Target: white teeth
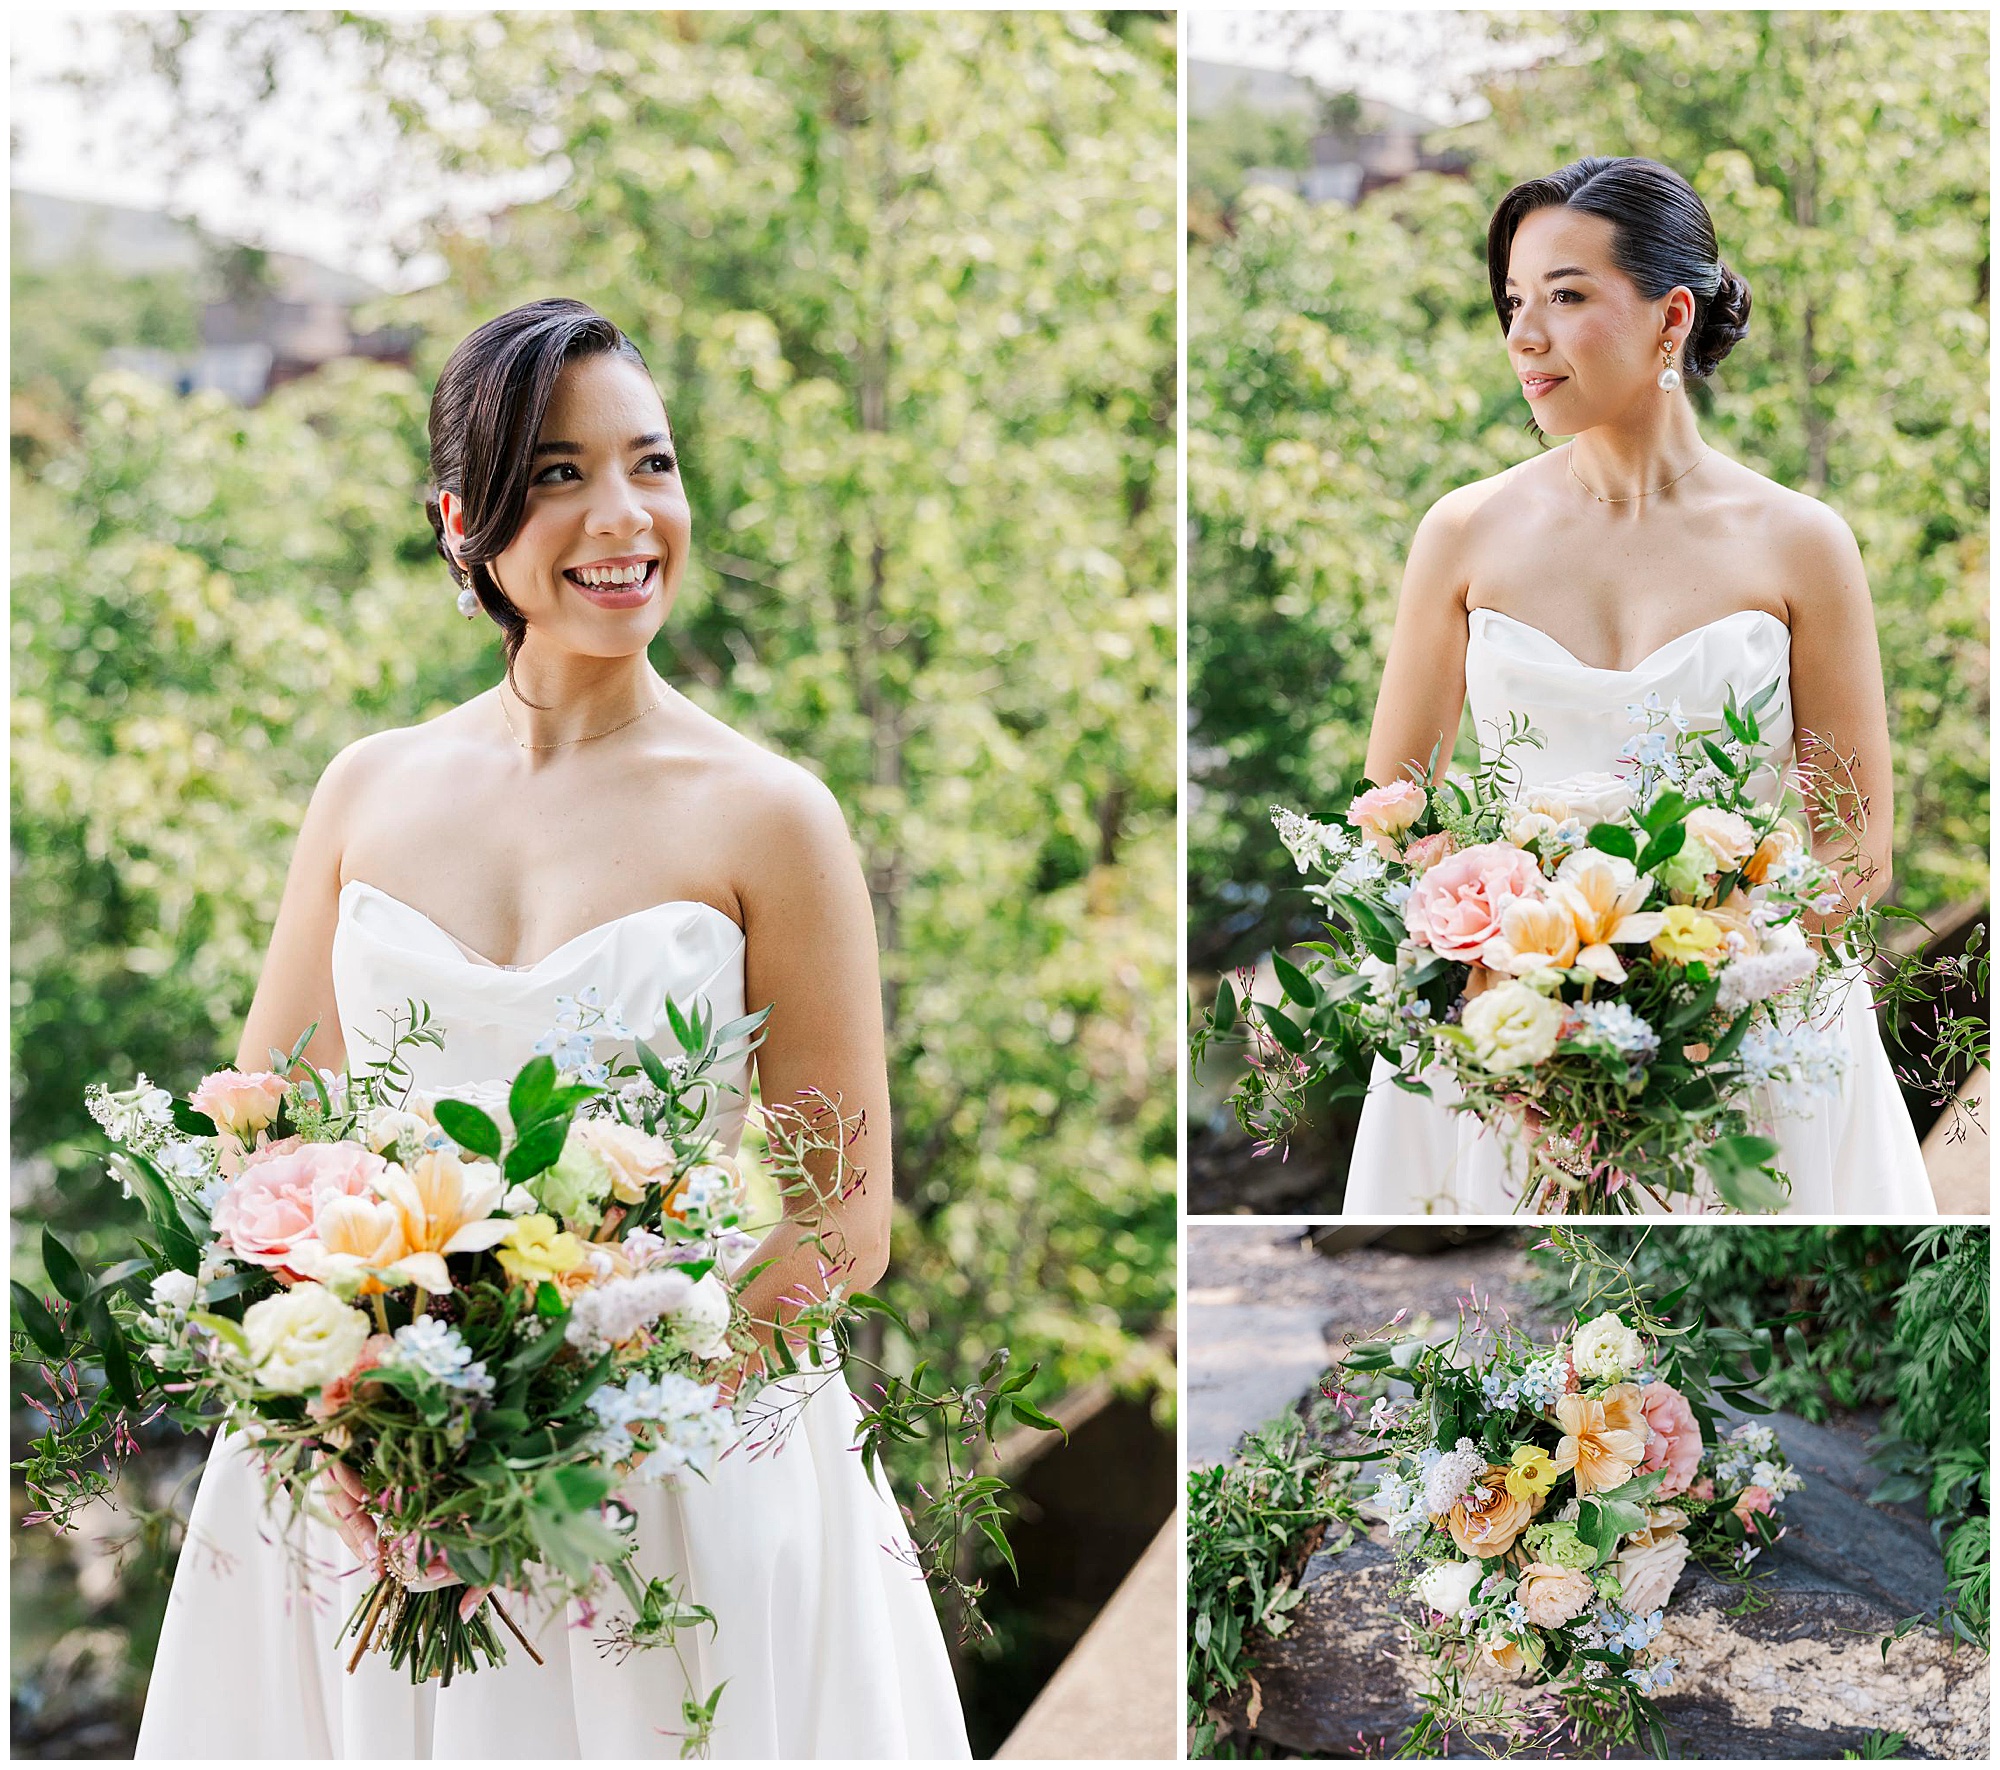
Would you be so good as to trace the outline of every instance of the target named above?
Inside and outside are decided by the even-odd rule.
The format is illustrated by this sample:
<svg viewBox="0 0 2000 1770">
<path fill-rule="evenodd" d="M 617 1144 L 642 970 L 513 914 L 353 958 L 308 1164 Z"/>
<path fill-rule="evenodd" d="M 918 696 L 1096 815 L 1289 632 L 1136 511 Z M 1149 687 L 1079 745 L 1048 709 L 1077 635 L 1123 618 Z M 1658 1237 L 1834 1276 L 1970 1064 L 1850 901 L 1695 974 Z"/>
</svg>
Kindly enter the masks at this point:
<svg viewBox="0 0 2000 1770">
<path fill-rule="evenodd" d="M 633 586 L 643 581 L 650 569 L 650 562 L 619 568 L 579 568 L 572 574 L 581 584 L 591 587 Z"/>
</svg>

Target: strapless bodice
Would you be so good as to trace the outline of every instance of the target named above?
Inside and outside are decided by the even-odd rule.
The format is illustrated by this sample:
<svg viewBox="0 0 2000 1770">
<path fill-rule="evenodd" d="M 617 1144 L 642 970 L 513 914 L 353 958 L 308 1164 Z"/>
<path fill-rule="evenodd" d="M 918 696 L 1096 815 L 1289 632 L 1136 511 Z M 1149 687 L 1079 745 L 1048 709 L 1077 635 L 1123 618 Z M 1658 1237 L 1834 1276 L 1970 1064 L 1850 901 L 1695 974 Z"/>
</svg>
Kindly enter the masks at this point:
<svg viewBox="0 0 2000 1770">
<path fill-rule="evenodd" d="M 342 888 L 333 951 L 334 992 L 350 1066 L 362 1066 L 379 1053 L 367 1038 L 388 1036 L 387 1012 L 403 1010 L 412 999 L 429 1007 L 432 1025 L 444 1035 L 442 1049 L 419 1045 L 405 1053 L 417 1087 L 434 1092 L 470 1092 L 473 1085 L 511 1078 L 558 1021 L 558 998 L 596 987 L 607 1010 L 616 1007 L 634 1036 L 665 1055 L 678 1048 L 663 1011 L 669 997 L 684 1011 L 705 999 L 717 1025 L 744 1013 L 744 934 L 728 916 L 704 902 L 666 902 L 591 929 L 528 967 L 502 967 L 473 957 L 426 915 L 362 880 Z M 711 1127 L 725 1148 L 734 1149 L 744 1117 L 747 1058 L 714 1074 L 738 1093 L 720 1092 Z M 632 1053 L 631 1041 L 599 1036 L 594 1054 L 600 1061 Z"/>
<path fill-rule="evenodd" d="M 1524 786 L 1538 786 L 1593 773 L 1626 773 L 1618 759 L 1637 731 L 1627 708 L 1657 693 L 1662 709 L 1677 701 L 1694 729 L 1722 728 L 1725 698 L 1732 688 L 1740 704 L 1777 679 L 1780 692 L 1758 716 L 1774 771 L 1752 783 L 1758 797 L 1773 797 L 1778 787 L 1777 773 L 1792 763 L 1794 735 L 1789 682 L 1790 630 L 1778 617 L 1761 610 L 1740 611 L 1681 634 L 1626 671 L 1587 666 L 1543 630 L 1491 609 L 1471 610 L 1465 671 L 1468 700 L 1482 746 L 1490 749 L 1495 725 L 1504 728 L 1509 713 L 1525 716 L 1545 738 L 1544 748 L 1515 750 Z"/>
</svg>

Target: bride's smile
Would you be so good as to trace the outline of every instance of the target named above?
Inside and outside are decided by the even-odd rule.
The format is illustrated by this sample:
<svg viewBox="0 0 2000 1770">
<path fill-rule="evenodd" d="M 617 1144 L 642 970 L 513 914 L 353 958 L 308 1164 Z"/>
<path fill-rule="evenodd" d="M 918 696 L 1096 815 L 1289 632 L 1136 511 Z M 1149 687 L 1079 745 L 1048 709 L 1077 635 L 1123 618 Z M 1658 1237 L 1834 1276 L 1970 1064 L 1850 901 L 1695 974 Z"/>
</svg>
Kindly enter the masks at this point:
<svg viewBox="0 0 2000 1770">
<path fill-rule="evenodd" d="M 563 575 L 597 606 L 608 608 L 636 607 L 645 603 L 652 595 L 658 561 L 649 555 L 596 562 L 585 566 L 564 568 Z"/>
</svg>

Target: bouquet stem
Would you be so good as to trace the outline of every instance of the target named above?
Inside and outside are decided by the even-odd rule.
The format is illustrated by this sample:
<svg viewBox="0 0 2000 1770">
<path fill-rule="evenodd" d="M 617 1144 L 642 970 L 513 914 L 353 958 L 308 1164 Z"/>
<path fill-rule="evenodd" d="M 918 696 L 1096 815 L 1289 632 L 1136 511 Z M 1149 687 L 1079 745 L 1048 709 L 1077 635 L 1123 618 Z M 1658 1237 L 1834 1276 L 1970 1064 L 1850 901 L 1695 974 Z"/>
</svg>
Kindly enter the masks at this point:
<svg viewBox="0 0 2000 1770">
<path fill-rule="evenodd" d="M 435 1678 L 448 1685 L 455 1674 L 505 1662 L 505 1647 L 483 1605 L 469 1620 L 458 1615 L 465 1588 L 448 1586 L 413 1592 L 387 1574 L 376 1582 L 358 1608 L 346 1632 L 358 1639 L 347 1669 L 353 1673 L 368 1650 L 388 1651 L 393 1668 L 409 1667 L 413 1682 Z M 503 1620 L 540 1664 L 540 1658 L 503 1611 Z"/>
</svg>

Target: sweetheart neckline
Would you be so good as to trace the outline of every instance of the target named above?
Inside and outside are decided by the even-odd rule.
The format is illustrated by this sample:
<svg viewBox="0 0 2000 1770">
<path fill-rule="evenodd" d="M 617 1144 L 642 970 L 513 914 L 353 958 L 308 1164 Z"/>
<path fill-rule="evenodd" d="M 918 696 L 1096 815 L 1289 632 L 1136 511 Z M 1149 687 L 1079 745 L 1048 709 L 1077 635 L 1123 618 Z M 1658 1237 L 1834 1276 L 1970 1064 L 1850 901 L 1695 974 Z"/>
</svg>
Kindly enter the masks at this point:
<svg viewBox="0 0 2000 1770">
<path fill-rule="evenodd" d="M 1739 610 L 1687 630 L 1652 650 L 1630 667 L 1622 669 L 1593 665 L 1582 659 L 1546 630 L 1496 609 L 1481 606 L 1469 612 L 1505 621 L 1545 640 L 1580 668 L 1608 676 L 1634 676 L 1655 659 L 1684 641 L 1747 615 L 1761 617 L 1773 622 L 1790 635 L 1789 625 L 1767 610 L 1755 609 Z"/>
<path fill-rule="evenodd" d="M 629 922 L 670 909 L 697 908 L 721 918 L 741 939 L 743 931 L 724 911 L 702 900 L 666 900 L 594 926 L 565 941 L 535 961 L 521 965 L 503 965 L 476 952 L 423 911 L 366 880 L 354 878 L 341 887 L 341 898 L 357 886 L 415 917 L 451 943 L 468 965 L 475 969 L 488 969 L 510 975 L 525 975 L 539 971 L 557 957 L 589 939 Z"/>
</svg>

